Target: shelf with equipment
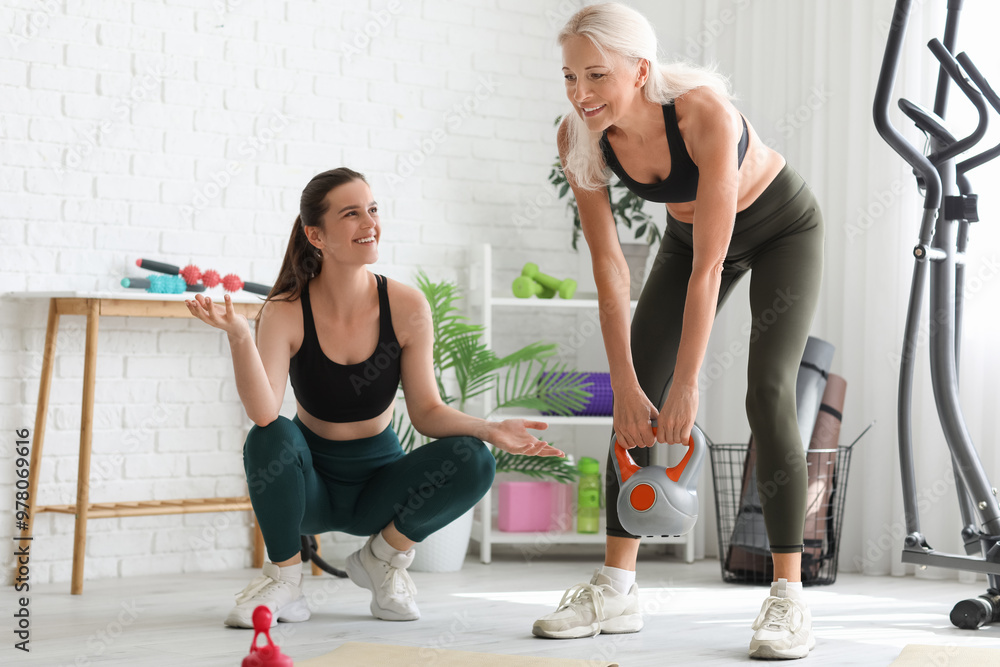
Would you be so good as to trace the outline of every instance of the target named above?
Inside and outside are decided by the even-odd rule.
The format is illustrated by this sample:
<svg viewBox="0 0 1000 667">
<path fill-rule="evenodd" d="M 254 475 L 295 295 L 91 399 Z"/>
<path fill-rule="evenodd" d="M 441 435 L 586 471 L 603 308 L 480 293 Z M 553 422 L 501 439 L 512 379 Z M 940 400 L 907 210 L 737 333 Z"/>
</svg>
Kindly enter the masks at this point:
<svg viewBox="0 0 1000 667">
<path fill-rule="evenodd" d="M 488 243 L 475 248 L 473 286 L 470 292 L 473 304 L 480 309 L 484 333 L 483 342 L 493 349 L 494 310 L 527 310 L 538 309 L 572 311 L 596 310 L 600 305 L 595 295 L 578 294 L 581 298 L 565 299 L 555 298 L 549 299 L 505 297 L 493 297 L 493 277 L 492 248 Z M 478 504 L 478 518 L 473 522 L 472 537 L 479 545 L 481 562 L 486 563 L 492 562 L 492 544 L 513 544 L 534 546 L 561 544 L 603 544 L 605 540 L 605 524 L 603 511 L 598 532 L 591 534 L 577 533 L 574 528 L 564 531 L 526 532 L 503 532 L 498 529 L 497 517 L 493 515 L 493 499 L 496 489 L 491 489 Z M 612 416 L 548 416 L 522 411 L 504 411 L 493 414 L 493 418 L 520 418 L 544 421 L 551 426 L 577 427 L 582 426 L 610 428 L 614 422 Z M 643 538 L 643 544 L 684 545 L 684 562 L 694 562 L 694 532 L 678 537 Z M 573 452 L 577 455 L 588 455 L 598 459 L 604 465 L 607 455 L 605 447 L 602 451 Z M 487 414 L 492 406 L 486 403 L 484 409 Z M 637 301 L 631 301 L 631 309 L 635 308 Z M 662 453 L 666 448 L 661 447 L 657 449 Z"/>
</svg>

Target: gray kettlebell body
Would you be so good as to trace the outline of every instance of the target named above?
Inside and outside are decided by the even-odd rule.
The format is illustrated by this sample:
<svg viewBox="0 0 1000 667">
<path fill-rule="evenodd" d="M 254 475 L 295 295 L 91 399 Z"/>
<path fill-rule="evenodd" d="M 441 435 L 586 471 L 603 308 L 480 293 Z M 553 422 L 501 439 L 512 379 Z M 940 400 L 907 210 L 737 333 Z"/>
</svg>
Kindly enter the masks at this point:
<svg viewBox="0 0 1000 667">
<path fill-rule="evenodd" d="M 688 445 L 688 451 L 679 465 L 669 468 L 658 466 L 638 467 L 626 449 L 618 445 L 614 435 L 611 442 L 612 459 L 619 484 L 617 507 L 619 520 L 626 531 L 636 536 L 681 536 L 691 531 L 697 520 L 699 507 L 697 493 L 697 482 L 707 447 L 704 435 L 698 427 L 694 425 Z"/>
</svg>

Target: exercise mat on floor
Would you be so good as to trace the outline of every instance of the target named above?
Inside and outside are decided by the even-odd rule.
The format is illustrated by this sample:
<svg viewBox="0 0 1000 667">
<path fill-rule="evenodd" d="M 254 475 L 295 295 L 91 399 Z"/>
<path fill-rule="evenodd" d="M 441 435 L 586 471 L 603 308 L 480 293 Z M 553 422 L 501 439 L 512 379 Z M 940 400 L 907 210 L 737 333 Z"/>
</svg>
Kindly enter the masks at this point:
<svg viewBox="0 0 1000 667">
<path fill-rule="evenodd" d="M 618 667 L 618 663 L 601 660 L 583 660 L 480 653 L 416 647 L 354 642 L 348 642 L 331 652 L 315 658 L 295 662 L 296 667 L 369 667 L 373 665 L 380 667 Z"/>
<path fill-rule="evenodd" d="M 968 666 L 983 667 L 1000 667 L 1000 649 L 967 647 L 962 647 L 951 645 L 906 645 L 897 659 L 891 663 L 890 667 L 924 667 L 931 665 L 942 667 L 964 667 Z"/>
</svg>

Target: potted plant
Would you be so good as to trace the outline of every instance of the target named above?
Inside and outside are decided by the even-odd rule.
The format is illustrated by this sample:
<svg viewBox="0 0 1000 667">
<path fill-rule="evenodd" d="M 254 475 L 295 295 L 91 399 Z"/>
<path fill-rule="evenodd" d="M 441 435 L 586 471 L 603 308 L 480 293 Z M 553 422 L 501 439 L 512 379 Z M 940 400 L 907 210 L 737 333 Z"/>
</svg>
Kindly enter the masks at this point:
<svg viewBox="0 0 1000 667">
<path fill-rule="evenodd" d="M 619 179 L 614 179 L 606 188 L 613 217 L 617 225 L 621 225 L 630 231 L 634 231 L 635 242 L 622 241 L 621 246 L 630 270 L 631 290 L 632 299 L 637 298 L 644 280 L 645 268 L 650 246 L 659 244 L 662 234 L 651 218 L 642 208 L 645 201 L 627 189 Z M 571 194 L 570 185 L 563 170 L 559 157 L 554 160 L 548 180 L 558 191 L 558 198 L 562 199 Z M 573 217 L 572 249 L 576 250 L 582 230 L 578 207 L 574 197 L 570 196 L 566 204 Z M 557 127 L 562 120 L 562 116 L 558 116 L 555 123 Z"/>
<path fill-rule="evenodd" d="M 503 357 L 497 355 L 482 342 L 483 326 L 468 323 L 455 304 L 461 298 L 457 284 L 447 282 L 431 282 L 423 272 L 418 272 L 416 282 L 430 304 L 434 331 L 434 370 L 442 400 L 464 412 L 469 401 L 488 392 L 493 394 L 493 407 L 486 418 L 505 408 L 535 409 L 565 415 L 584 408 L 591 395 L 584 388 L 590 385 L 586 374 L 565 371 L 565 365 L 549 363 L 558 345 L 535 342 Z M 461 568 L 471 534 L 472 510 L 466 515 L 425 540 L 417 550 L 414 566 L 421 571 L 452 571 Z M 491 447 L 498 473 L 518 473 L 538 479 L 568 483 L 579 477 L 576 467 L 560 457 L 519 456 Z M 415 431 L 402 410 L 397 410 L 393 425 L 406 452 L 423 444 L 427 439 Z M 447 555 L 451 563 L 444 565 L 435 564 L 438 555 Z M 451 542 L 443 548 L 440 542 Z"/>
</svg>

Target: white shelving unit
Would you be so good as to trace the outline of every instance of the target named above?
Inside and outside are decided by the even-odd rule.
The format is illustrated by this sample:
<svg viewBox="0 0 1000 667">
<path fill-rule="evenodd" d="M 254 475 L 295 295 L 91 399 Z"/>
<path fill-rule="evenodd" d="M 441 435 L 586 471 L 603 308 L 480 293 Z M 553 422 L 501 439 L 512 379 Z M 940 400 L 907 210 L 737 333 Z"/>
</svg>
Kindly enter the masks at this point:
<svg viewBox="0 0 1000 667">
<path fill-rule="evenodd" d="M 491 245 L 483 244 L 476 249 L 475 266 L 478 271 L 478 289 L 471 289 L 475 304 L 481 308 L 482 320 L 485 330 L 483 338 L 486 344 L 492 348 L 492 338 L 494 310 L 567 309 L 598 309 L 597 298 L 575 298 L 570 300 L 505 297 L 494 297 L 492 289 L 493 268 Z M 565 544 L 603 544 L 605 540 L 605 526 L 603 513 L 597 534 L 581 534 L 571 530 L 563 532 L 504 532 L 498 530 L 492 515 L 492 490 L 478 503 L 480 519 L 473 522 L 472 539 L 479 543 L 481 562 L 491 563 L 493 544 L 518 544 L 543 550 L 546 545 Z M 572 416 L 568 417 L 548 416 L 542 417 L 537 414 L 503 412 L 503 418 L 517 418 L 540 419 L 553 426 L 598 426 L 607 429 L 613 425 L 613 417 Z M 684 544 L 685 562 L 694 562 L 694 532 L 680 537 L 643 538 L 643 544 Z M 604 463 L 607 455 L 605 451 L 585 452 Z M 637 304 L 633 300 L 632 309 Z"/>
</svg>

